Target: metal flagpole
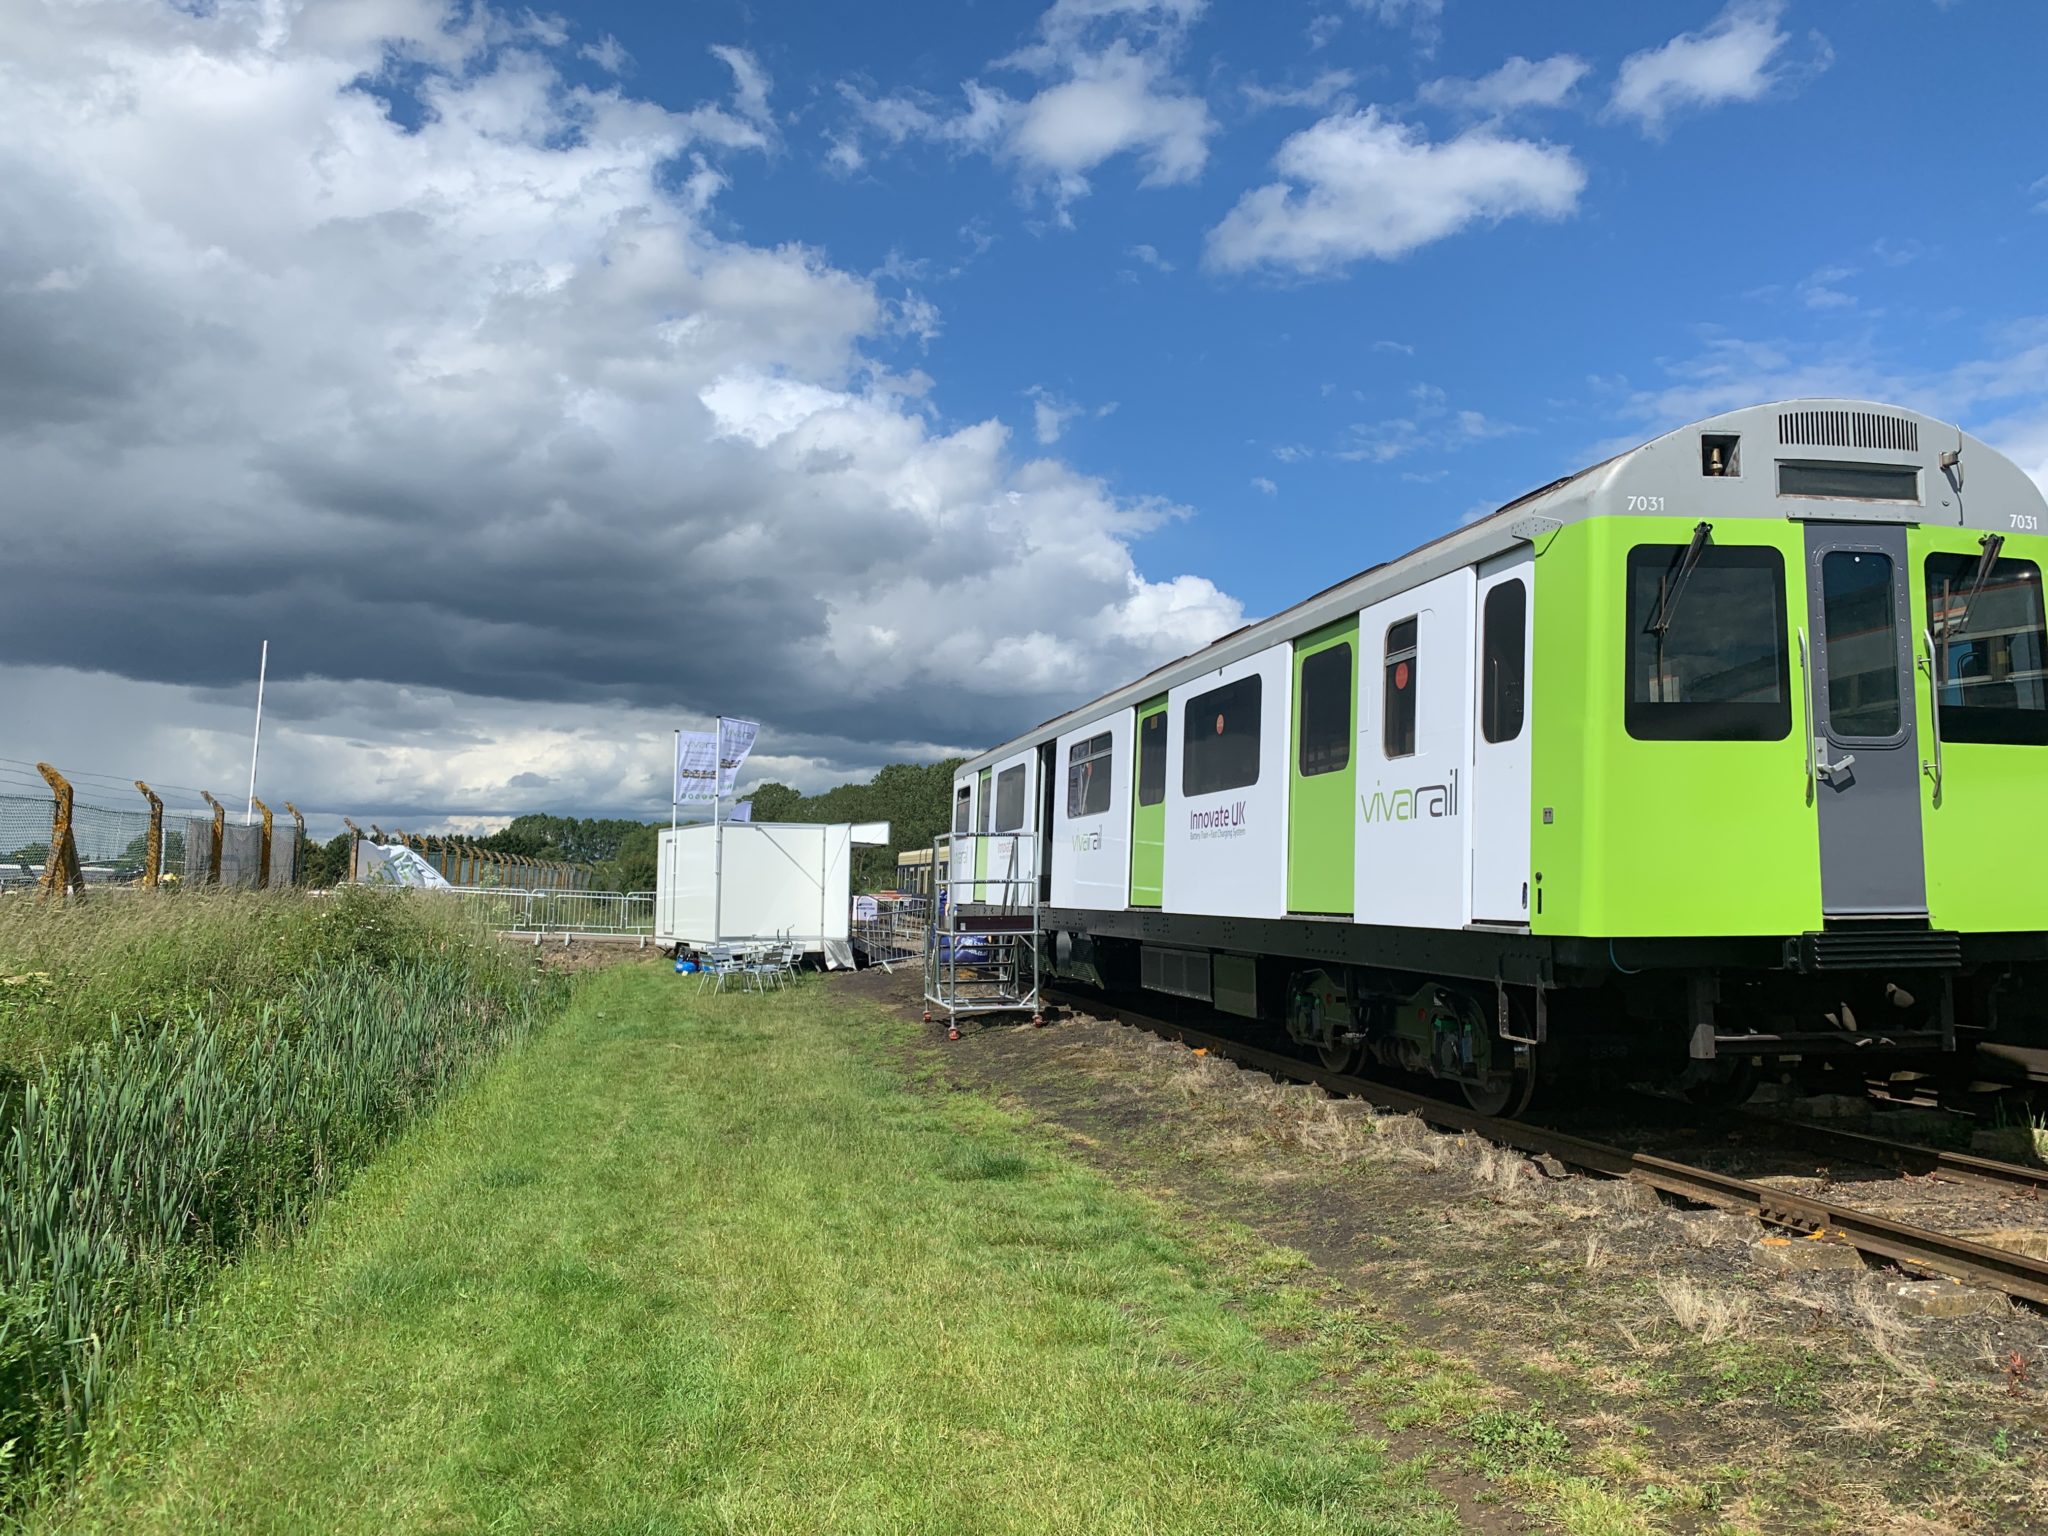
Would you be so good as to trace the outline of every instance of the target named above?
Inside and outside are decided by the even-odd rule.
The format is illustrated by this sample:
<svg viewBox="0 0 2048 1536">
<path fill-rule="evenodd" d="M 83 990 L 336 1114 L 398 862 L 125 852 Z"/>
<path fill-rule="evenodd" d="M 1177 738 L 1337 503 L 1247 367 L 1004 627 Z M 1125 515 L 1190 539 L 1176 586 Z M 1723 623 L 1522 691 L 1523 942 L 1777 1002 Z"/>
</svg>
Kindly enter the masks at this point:
<svg viewBox="0 0 2048 1536">
<path fill-rule="evenodd" d="M 722 838 L 723 824 L 720 816 L 723 787 L 723 757 L 725 717 L 719 716 L 716 724 L 714 748 L 714 889 L 713 928 L 714 942 L 722 942 Z"/>
<path fill-rule="evenodd" d="M 675 781 L 680 769 L 680 738 L 682 733 L 679 728 L 675 732 L 675 749 L 672 761 L 672 783 L 671 830 L 675 831 L 678 825 L 679 803 L 679 786 Z"/>
<path fill-rule="evenodd" d="M 262 642 L 259 664 L 259 679 L 256 703 L 255 723 L 248 791 L 248 801 L 245 811 L 245 827 L 251 825 L 253 817 L 260 739 L 263 699 L 267 668 L 267 639 Z"/>
</svg>

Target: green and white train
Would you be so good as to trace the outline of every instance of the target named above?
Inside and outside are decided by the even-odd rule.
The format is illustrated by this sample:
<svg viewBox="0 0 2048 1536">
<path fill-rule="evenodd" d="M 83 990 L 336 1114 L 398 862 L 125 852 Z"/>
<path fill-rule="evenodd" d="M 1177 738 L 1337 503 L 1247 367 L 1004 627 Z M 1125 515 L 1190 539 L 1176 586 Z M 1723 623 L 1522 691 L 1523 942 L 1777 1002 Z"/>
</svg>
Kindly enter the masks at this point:
<svg viewBox="0 0 2048 1536">
<path fill-rule="evenodd" d="M 2048 676 L 2042 590 L 2048 503 L 2016 464 L 1956 428 L 1910 411 L 1852 400 L 1802 400 L 1721 414 L 1549 485 L 1452 534 L 1349 579 L 967 762 L 956 780 L 955 833 L 953 885 L 959 900 L 1010 901 L 1018 875 L 1037 883 L 1053 969 L 1111 989 L 1172 993 L 1284 1029 L 1337 1065 L 1365 1059 L 1451 1080 L 1483 1111 L 1520 1107 L 1539 1078 L 1609 1062 L 1660 1066 L 1701 1092 L 1731 1091 L 1758 1058 L 1925 1053 L 2048 1013 Z"/>
</svg>

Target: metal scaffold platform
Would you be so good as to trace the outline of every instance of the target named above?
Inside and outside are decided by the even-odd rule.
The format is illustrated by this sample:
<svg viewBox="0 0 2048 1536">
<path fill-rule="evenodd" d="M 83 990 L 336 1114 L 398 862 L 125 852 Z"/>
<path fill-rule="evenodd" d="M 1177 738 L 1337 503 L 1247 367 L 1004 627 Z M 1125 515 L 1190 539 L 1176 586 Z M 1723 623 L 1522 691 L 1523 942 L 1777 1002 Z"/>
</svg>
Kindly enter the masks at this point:
<svg viewBox="0 0 2048 1536">
<path fill-rule="evenodd" d="M 1042 1022 L 1040 997 L 1041 913 L 1034 835 L 1023 833 L 940 833 L 933 844 L 931 918 L 924 945 L 925 1021 L 944 1017 L 950 1038 L 958 1038 L 958 1019 L 964 1015 L 1004 1012 L 1030 1013 L 1034 1024 Z"/>
</svg>

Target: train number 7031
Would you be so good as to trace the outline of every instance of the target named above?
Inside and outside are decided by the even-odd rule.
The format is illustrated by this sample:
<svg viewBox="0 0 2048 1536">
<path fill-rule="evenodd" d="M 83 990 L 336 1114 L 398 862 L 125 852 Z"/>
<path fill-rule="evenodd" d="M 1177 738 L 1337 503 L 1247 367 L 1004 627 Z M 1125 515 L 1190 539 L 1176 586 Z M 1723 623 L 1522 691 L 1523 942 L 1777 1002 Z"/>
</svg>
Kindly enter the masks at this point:
<svg viewBox="0 0 2048 1536">
<path fill-rule="evenodd" d="M 1663 512 L 1665 508 L 1665 496 L 1630 495 L 1627 499 L 1627 511 L 1632 512 Z"/>
<path fill-rule="evenodd" d="M 2022 531 L 2037 531 L 2039 527 L 2039 518 L 2037 514 L 2023 514 L 2015 513 L 2010 515 L 2012 529 Z"/>
</svg>

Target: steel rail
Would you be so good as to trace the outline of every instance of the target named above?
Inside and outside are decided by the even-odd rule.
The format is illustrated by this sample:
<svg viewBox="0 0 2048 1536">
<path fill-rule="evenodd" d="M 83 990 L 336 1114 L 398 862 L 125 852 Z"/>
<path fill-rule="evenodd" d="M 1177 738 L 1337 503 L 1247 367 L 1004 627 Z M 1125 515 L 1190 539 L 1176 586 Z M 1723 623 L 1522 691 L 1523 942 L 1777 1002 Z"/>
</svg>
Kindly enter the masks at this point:
<svg viewBox="0 0 2048 1536">
<path fill-rule="evenodd" d="M 1147 1015 L 1112 1001 L 1062 989 L 1046 989 L 1045 997 L 1081 1012 L 1107 1017 L 1191 1044 L 1273 1075 L 1316 1084 L 1338 1094 L 1358 1097 L 1388 1112 L 1414 1114 L 1432 1124 L 1474 1134 L 1534 1156 L 1549 1156 L 1562 1163 L 1609 1177 L 1630 1179 L 1694 1202 L 1754 1214 L 1761 1222 L 1816 1234 L 1901 1266 L 1988 1287 L 2041 1306 L 2048 1306 L 2048 1261 L 1807 1196 L 1797 1195 L 1737 1177 L 1519 1121 L 1486 1116 L 1443 1100 L 1329 1070 L 1291 1056 Z"/>
</svg>

